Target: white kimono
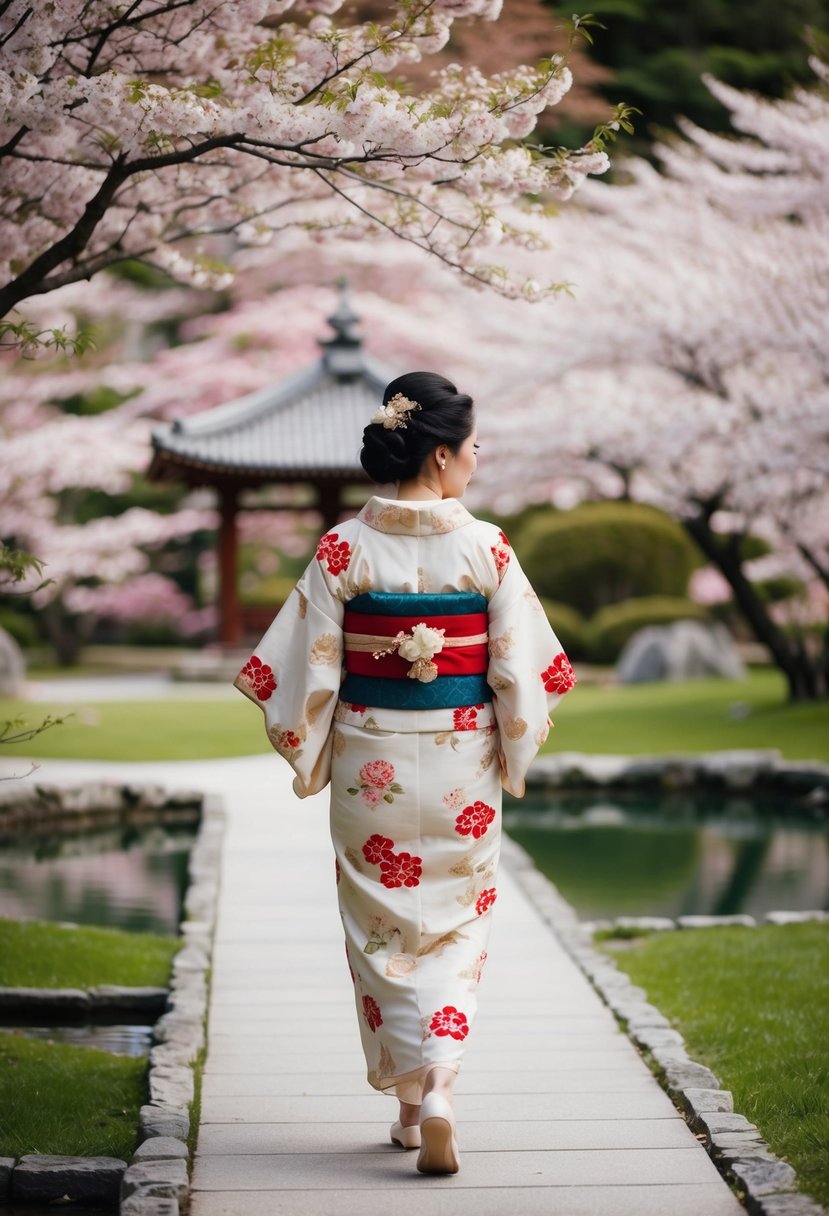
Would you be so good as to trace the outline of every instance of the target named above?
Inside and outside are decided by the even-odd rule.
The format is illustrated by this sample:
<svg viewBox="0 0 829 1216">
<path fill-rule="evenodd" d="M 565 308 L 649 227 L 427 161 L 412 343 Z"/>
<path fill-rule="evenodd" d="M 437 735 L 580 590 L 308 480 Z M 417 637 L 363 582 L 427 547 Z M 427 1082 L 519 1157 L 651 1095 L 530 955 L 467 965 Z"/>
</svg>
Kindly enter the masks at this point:
<svg viewBox="0 0 829 1216">
<path fill-rule="evenodd" d="M 370 1085 L 419 1104 L 426 1070 L 437 1063 L 458 1070 L 474 1015 L 494 903 L 500 840 L 502 787 L 519 797 L 524 794 L 526 770 L 550 731 L 549 711 L 576 682 L 569 662 L 506 538 L 496 525 L 476 519 L 457 500 L 399 501 L 373 496 L 360 512 L 320 539 L 316 554 L 234 684 L 264 710 L 269 740 L 295 769 L 294 790 L 301 799 L 331 784 L 330 817 L 339 903 Z M 475 704 L 412 710 L 341 700 L 345 650 L 357 644 L 342 623 L 349 601 L 373 593 L 477 593 L 485 597 L 488 638 L 483 634 L 487 699 Z M 440 652 L 419 661 L 442 663 Z M 422 669 L 417 680 L 435 679 Z"/>
</svg>

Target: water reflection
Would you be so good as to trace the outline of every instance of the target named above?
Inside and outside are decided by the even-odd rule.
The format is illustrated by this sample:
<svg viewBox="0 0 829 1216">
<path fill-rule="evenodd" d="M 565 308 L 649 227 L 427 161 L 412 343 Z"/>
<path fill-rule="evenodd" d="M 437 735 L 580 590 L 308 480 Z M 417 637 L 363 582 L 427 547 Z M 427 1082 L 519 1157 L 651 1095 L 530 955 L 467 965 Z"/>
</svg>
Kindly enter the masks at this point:
<svg viewBox="0 0 829 1216">
<path fill-rule="evenodd" d="M 153 1043 L 153 1027 L 149 1025 L 79 1025 L 33 1026 L 19 1027 L 2 1025 L 3 1033 L 15 1033 L 47 1042 L 60 1043 L 96 1048 L 120 1055 L 135 1056 L 148 1055 Z"/>
<path fill-rule="evenodd" d="M 181 918 L 187 882 L 187 861 L 197 828 L 171 828 L 155 825 L 145 828 L 112 829 L 73 836 L 55 836 L 31 842 L 7 843 L 0 851 L 0 917 L 61 921 L 175 935 Z"/>
<path fill-rule="evenodd" d="M 504 825 L 584 919 L 629 915 L 750 914 L 760 918 L 769 910 L 829 909 L 829 824 L 784 814 L 780 806 L 756 805 L 743 798 L 726 801 L 696 800 L 686 797 L 621 799 L 568 797 L 505 803 Z"/>
</svg>

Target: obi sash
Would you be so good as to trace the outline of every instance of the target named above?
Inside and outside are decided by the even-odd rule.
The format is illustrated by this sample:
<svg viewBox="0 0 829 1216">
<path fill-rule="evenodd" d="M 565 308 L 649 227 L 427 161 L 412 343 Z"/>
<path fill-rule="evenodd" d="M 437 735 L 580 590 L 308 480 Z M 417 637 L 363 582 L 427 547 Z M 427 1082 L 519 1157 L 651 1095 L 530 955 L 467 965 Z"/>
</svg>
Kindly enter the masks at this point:
<svg viewBox="0 0 829 1216">
<path fill-rule="evenodd" d="M 345 605 L 343 625 L 345 678 L 339 692 L 341 700 L 362 705 L 401 709 L 451 708 L 479 704 L 492 700 L 492 691 L 486 681 L 488 662 L 487 629 L 488 625 L 487 598 L 476 592 L 420 593 L 370 592 L 361 593 Z M 412 664 L 394 650 L 382 653 L 401 630 L 409 635 L 418 623 L 443 631 L 443 648 L 432 656 L 438 675 L 428 683 L 408 676 Z"/>
</svg>

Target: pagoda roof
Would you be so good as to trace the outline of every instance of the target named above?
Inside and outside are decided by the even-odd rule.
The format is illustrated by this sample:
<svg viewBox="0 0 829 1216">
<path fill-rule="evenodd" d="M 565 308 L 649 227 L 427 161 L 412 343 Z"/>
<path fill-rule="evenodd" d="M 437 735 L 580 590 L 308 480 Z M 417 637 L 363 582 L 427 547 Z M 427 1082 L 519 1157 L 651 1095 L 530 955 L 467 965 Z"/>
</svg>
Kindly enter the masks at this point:
<svg viewBox="0 0 829 1216">
<path fill-rule="evenodd" d="M 232 483 L 251 486 L 275 482 L 327 479 L 351 482 L 369 481 L 359 462 L 363 429 L 381 403 L 384 388 L 398 373 L 364 353 L 361 339 L 353 329 L 359 319 L 351 309 L 342 283 L 340 303 L 329 320 L 335 336 L 318 340 L 323 352 L 317 360 L 283 381 L 255 391 L 229 403 L 174 421 L 152 431 L 153 457 L 149 472 L 150 479 L 186 481 L 196 484 Z"/>
</svg>

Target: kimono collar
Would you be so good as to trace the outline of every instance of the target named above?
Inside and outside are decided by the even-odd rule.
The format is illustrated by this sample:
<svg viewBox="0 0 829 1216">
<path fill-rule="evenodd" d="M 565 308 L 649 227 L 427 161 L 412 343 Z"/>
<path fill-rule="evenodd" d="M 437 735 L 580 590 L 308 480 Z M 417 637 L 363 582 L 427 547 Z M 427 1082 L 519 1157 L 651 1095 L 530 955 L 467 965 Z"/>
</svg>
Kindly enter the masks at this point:
<svg viewBox="0 0 829 1216">
<path fill-rule="evenodd" d="M 469 524 L 475 519 L 456 498 L 428 500 L 400 500 L 384 498 L 375 495 L 371 497 L 358 514 L 357 519 L 380 532 L 417 536 L 446 533 Z"/>
</svg>

